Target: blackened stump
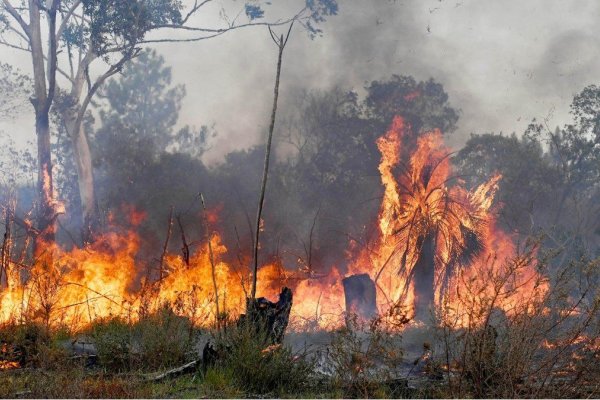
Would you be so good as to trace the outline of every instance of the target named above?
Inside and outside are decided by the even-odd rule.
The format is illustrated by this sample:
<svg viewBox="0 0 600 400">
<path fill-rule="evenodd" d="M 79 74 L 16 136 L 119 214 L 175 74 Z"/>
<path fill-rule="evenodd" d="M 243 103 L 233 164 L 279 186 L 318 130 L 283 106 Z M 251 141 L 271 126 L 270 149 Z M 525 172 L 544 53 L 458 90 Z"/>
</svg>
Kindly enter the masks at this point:
<svg viewBox="0 0 600 400">
<path fill-rule="evenodd" d="M 344 287 L 346 310 L 347 313 L 356 315 L 360 320 L 370 320 L 377 317 L 376 289 L 375 284 L 368 274 L 361 274 L 344 278 L 342 282 Z"/>
<path fill-rule="evenodd" d="M 291 310 L 293 297 L 292 291 L 285 286 L 279 296 L 279 300 L 274 303 L 263 297 L 254 300 L 249 298 L 247 300 L 246 315 L 241 315 L 238 324 L 249 324 L 258 332 L 266 332 L 269 341 L 273 344 L 278 344 L 282 343 L 286 328 L 289 322 L 289 318 Z"/>
</svg>

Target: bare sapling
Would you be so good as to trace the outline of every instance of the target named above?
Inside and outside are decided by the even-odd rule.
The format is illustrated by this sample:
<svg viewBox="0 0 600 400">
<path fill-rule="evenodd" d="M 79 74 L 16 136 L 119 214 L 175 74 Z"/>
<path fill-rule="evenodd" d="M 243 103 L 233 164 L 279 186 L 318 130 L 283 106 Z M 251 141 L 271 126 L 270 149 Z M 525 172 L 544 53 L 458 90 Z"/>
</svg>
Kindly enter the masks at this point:
<svg viewBox="0 0 600 400">
<path fill-rule="evenodd" d="M 220 322 L 221 316 L 219 304 L 219 298 L 218 287 L 216 277 L 215 265 L 213 252 L 212 248 L 211 239 L 210 229 L 205 202 L 202 193 L 200 193 L 200 197 L 203 209 L 203 216 L 205 225 L 206 237 L 206 241 L 208 246 L 209 254 L 209 258 L 211 266 L 211 273 L 213 285 L 215 296 L 215 301 L 216 321 L 217 329 L 220 330 Z"/>
<path fill-rule="evenodd" d="M 258 264 L 258 254 L 261 220 L 263 208 L 268 175 L 269 166 L 273 135 L 275 123 L 278 102 L 280 78 L 283 53 L 291 32 L 293 25 L 293 21 L 289 28 L 286 36 L 282 35 L 277 37 L 269 26 L 269 32 L 272 39 L 278 48 L 278 58 L 274 91 L 274 97 L 265 155 L 264 167 L 263 172 L 261 188 L 258 206 L 253 247 L 253 272 L 251 292 L 252 305 L 256 297 L 257 276 Z"/>
</svg>

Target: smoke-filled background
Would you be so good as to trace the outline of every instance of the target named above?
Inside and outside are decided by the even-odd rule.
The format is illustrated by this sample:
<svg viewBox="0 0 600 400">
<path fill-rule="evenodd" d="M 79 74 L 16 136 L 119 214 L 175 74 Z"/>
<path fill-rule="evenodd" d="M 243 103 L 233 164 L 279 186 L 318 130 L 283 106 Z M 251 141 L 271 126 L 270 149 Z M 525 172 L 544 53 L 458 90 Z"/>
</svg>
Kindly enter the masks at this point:
<svg viewBox="0 0 600 400">
<path fill-rule="evenodd" d="M 289 100 L 297 89 L 327 89 L 338 84 L 360 92 L 366 82 L 395 74 L 410 75 L 420 80 L 432 78 L 443 84 L 454 106 L 462 111 L 457 133 L 457 143 L 463 143 L 471 132 L 489 131 L 510 133 L 523 130 L 532 118 L 550 117 L 553 125 L 566 122 L 569 100 L 585 86 L 597 81 L 599 43 L 597 39 L 600 29 L 597 23 L 600 5 L 592 0 L 572 2 L 535 0 L 524 2 L 518 1 L 376 0 L 367 2 L 340 1 L 338 15 L 321 24 L 322 36 L 313 40 L 299 28 L 294 32 L 284 61 L 283 96 Z M 225 152 L 255 145 L 266 131 L 271 98 L 276 51 L 264 27 L 232 32 L 221 37 L 194 43 L 173 43 L 154 46 L 173 69 L 173 82 L 186 85 L 187 94 L 182 103 L 179 125 L 217 124 L 219 133 L 205 157 L 209 162 L 221 162 Z M 19 141 L 35 138 L 28 115 L 23 115 L 15 125 L 3 120 L 1 126 Z M 18 65 L 25 73 L 31 68 L 26 54 L 2 47 L 1 61 Z M 298 8 L 298 4 L 288 1 L 267 13 L 288 15 Z M 207 19 L 219 19 L 219 6 L 206 11 Z M 233 16 L 239 10 L 231 8 Z"/>
<path fill-rule="evenodd" d="M 479 183 L 497 170 L 505 175 L 498 203 L 505 229 L 527 235 L 542 230 L 555 232 L 553 245 L 577 247 L 577 251 L 596 252 L 598 240 L 598 218 L 593 216 L 599 169 L 594 120 L 597 89 L 582 90 L 600 80 L 599 4 L 592 0 L 573 2 L 538 0 L 527 1 L 419 0 L 407 1 L 380 0 L 372 1 L 339 1 L 339 11 L 317 26 L 323 32 L 315 37 L 296 25 L 284 54 L 279 112 L 275 132 L 277 162 L 273 166 L 268 187 L 261 258 L 280 257 L 303 268 L 319 270 L 333 264 L 342 264 L 348 247 L 366 245 L 372 233 L 381 195 L 375 139 L 384 133 L 395 115 L 403 115 L 411 123 L 415 136 L 427 130 L 439 128 L 459 152 L 456 157 L 457 171 L 471 184 Z M 103 87 L 87 122 L 93 155 L 99 207 L 106 216 L 126 204 L 146 211 L 147 217 L 142 227 L 149 253 L 164 240 L 168 212 L 172 205 L 192 243 L 203 234 L 197 195 L 202 190 L 210 207 L 216 210 L 232 258 L 238 250 L 246 258 L 257 202 L 274 79 L 276 50 L 265 27 L 251 27 L 199 42 L 154 44 Z M 4 112 L 0 126 L 6 141 L 4 163 L 8 166 L 26 162 L 27 142 L 35 139 L 26 89 L 4 104 L 20 113 Z M 79 206 L 68 139 L 56 122 L 55 149 L 60 196 L 72 210 Z M 30 68 L 27 55 L 2 46 L 1 61 L 16 66 L 26 75 Z M 25 164 L 20 182 L 28 182 L 20 198 L 22 214 L 33 196 L 33 175 Z M 67 214 L 62 219 L 61 240 L 77 243 L 78 223 Z M 217 4 L 200 18 L 215 22 L 237 15 L 235 6 L 224 11 Z M 291 1 L 273 5 L 266 15 L 272 19 L 292 14 L 299 6 Z M 570 104 L 580 92 L 581 118 L 571 113 Z M 185 32 L 174 32 L 172 38 L 185 38 Z M 181 244 L 171 241 L 175 252 Z M 515 132 L 517 137 L 498 136 Z"/>
</svg>

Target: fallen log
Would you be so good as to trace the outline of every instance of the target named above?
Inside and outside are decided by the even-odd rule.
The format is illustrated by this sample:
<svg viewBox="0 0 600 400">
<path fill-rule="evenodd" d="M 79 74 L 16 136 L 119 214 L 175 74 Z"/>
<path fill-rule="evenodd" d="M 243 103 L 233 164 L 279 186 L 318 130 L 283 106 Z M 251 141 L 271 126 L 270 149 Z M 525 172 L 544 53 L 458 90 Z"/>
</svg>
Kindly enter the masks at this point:
<svg viewBox="0 0 600 400">
<path fill-rule="evenodd" d="M 184 374 L 193 373 L 197 371 L 200 361 L 198 360 L 194 360 L 179 367 L 157 374 L 155 373 L 146 375 L 145 379 L 151 382 L 156 382 L 177 377 Z"/>
</svg>

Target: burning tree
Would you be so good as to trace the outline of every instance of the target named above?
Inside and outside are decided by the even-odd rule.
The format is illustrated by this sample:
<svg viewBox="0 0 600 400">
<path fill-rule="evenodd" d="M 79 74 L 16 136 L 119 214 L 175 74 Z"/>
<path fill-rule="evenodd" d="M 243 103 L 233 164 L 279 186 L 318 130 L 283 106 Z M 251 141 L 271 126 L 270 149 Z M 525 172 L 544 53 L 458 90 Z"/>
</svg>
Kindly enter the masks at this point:
<svg viewBox="0 0 600 400">
<path fill-rule="evenodd" d="M 397 264 L 397 272 L 404 282 L 397 301 L 405 300 L 412 290 L 414 297 L 414 314 L 417 319 L 424 320 L 439 294 L 447 289 L 455 268 L 471 264 L 475 258 L 483 252 L 489 239 L 487 226 L 490 219 L 490 210 L 500 177 L 497 175 L 473 191 L 468 191 L 460 177 L 451 174 L 450 158 L 452 153 L 443 144 L 441 131 L 437 130 L 427 133 L 418 138 L 415 150 L 406 164 L 401 159 L 403 138 L 411 129 L 402 118 L 396 117 L 389 131 L 376 142 L 382 154 L 382 160 L 379 167 L 385 189 L 379 222 L 383 245 L 388 251 L 388 256 L 375 277 L 376 282 L 390 262 Z"/>
</svg>

